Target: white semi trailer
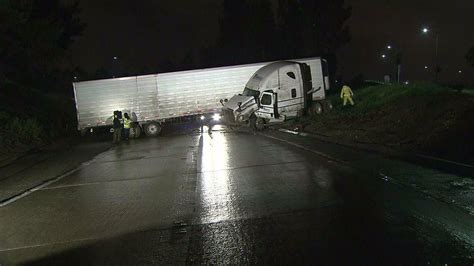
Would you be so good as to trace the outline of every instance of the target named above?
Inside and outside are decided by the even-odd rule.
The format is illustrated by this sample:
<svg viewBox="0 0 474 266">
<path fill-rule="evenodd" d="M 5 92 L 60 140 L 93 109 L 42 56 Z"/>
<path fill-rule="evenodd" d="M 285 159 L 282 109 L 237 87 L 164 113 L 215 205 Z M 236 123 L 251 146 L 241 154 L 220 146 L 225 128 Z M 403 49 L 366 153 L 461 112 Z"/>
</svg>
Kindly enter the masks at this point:
<svg viewBox="0 0 474 266">
<path fill-rule="evenodd" d="M 249 124 L 256 129 L 260 130 L 273 123 L 279 123 L 291 118 L 300 117 L 306 112 L 319 114 L 332 108 L 331 103 L 325 99 L 325 90 L 329 90 L 329 80 L 326 69 L 325 61 L 318 58 L 308 58 L 308 59 L 274 62 L 266 65 L 259 69 L 248 81 L 242 93 L 234 96 L 229 100 L 222 101 L 224 105 L 222 109 L 223 113 L 224 121 L 229 124 L 234 124 L 238 125 Z"/>
<path fill-rule="evenodd" d="M 203 115 L 212 116 L 216 113 L 220 113 L 222 106 L 218 100 L 229 98 L 240 92 L 254 75 L 256 71 L 272 62 L 260 63 L 166 73 L 79 82 L 73 83 L 74 92 L 77 112 L 78 128 L 82 133 L 97 127 L 112 127 L 113 113 L 116 110 L 129 113 L 136 126 L 131 135 L 137 137 L 144 131 L 147 136 L 157 136 L 165 122 L 172 121 L 178 119 L 199 117 Z M 320 58 L 292 60 L 297 62 L 306 63 L 319 62 L 319 67 L 310 70 L 322 73 Z M 318 92 L 319 97 L 324 98 L 324 90 Z M 324 86 L 321 82 L 320 86 Z"/>
</svg>

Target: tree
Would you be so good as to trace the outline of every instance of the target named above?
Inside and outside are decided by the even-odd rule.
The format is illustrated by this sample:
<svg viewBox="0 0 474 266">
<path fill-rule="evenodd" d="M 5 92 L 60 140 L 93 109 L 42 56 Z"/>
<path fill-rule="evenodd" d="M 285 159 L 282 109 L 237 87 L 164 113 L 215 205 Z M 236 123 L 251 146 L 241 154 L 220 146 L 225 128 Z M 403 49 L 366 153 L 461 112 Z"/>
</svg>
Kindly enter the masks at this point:
<svg viewBox="0 0 474 266">
<path fill-rule="evenodd" d="M 77 2 L 70 5 L 64 5 L 60 0 L 0 0 L 0 41 L 2 45 L 0 49 L 0 71 L 4 78 L 26 87 L 33 86 L 43 90 L 51 88 L 51 77 L 55 73 L 65 73 L 68 68 L 72 71 L 72 67 L 68 58 L 68 50 L 75 38 L 81 34 L 84 26 L 78 19 L 79 8 Z"/>
<path fill-rule="evenodd" d="M 320 56 L 327 59 L 329 63 L 329 75 L 333 84 L 337 66 L 337 60 L 336 53 L 339 48 L 350 40 L 349 27 L 345 24 L 351 13 L 351 7 L 344 7 L 344 0 L 279 0 L 277 10 L 277 32 L 280 58 L 294 58 L 314 56 Z"/>
<path fill-rule="evenodd" d="M 350 37 L 348 28 L 345 24 L 351 13 L 351 8 L 344 7 L 344 0 L 283 0 L 273 1 L 274 5 L 268 0 L 243 0 L 239 1 L 231 0 L 223 0 L 223 14 L 219 21 L 220 25 L 220 32 L 218 44 L 207 57 L 216 65 L 233 64 L 314 56 L 319 56 L 329 59 L 329 73 L 332 78 L 336 71 L 336 52 L 343 45 L 349 41 Z M 213 60 L 212 55 L 219 59 Z"/>
<path fill-rule="evenodd" d="M 214 49 L 219 58 L 218 59 L 219 63 L 224 64 L 233 64 L 267 60 L 272 57 L 275 37 L 275 23 L 272 10 L 271 2 L 268 0 L 243 0 L 239 1 L 231 0 L 224 0 L 223 5 L 223 15 L 219 18 L 220 29 L 218 42 Z"/>
<path fill-rule="evenodd" d="M 465 57 L 467 61 L 467 62 L 470 66 L 474 67 L 474 47 L 471 47 L 468 51 Z"/>
<path fill-rule="evenodd" d="M 288 47 L 292 47 L 290 57 L 299 56 L 329 55 L 334 53 L 344 44 L 350 40 L 349 29 L 345 24 L 346 20 L 351 16 L 351 8 L 344 7 L 344 0 L 279 0 L 278 5 L 278 12 L 277 16 L 279 28 L 278 35 L 282 37 L 285 41 L 280 43 L 285 46 L 282 50 L 288 50 Z"/>
<path fill-rule="evenodd" d="M 74 106 L 70 100 L 71 89 L 71 82 L 73 78 L 74 69 L 69 58 L 69 49 L 76 37 L 80 35 L 85 26 L 78 19 L 79 8 L 76 1 L 69 5 L 65 5 L 62 0 L 0 0 L 0 91 L 0 111 L 9 114 L 10 122 L 14 117 L 19 121 L 38 121 L 42 132 L 42 136 L 51 138 L 63 133 L 67 130 L 74 128 L 71 124 L 74 120 Z M 8 123 L 2 123 L 0 127 L 10 131 L 15 135 Z M 0 140 L 4 137 L 0 131 Z M 20 123 L 20 126 L 28 126 Z"/>
</svg>

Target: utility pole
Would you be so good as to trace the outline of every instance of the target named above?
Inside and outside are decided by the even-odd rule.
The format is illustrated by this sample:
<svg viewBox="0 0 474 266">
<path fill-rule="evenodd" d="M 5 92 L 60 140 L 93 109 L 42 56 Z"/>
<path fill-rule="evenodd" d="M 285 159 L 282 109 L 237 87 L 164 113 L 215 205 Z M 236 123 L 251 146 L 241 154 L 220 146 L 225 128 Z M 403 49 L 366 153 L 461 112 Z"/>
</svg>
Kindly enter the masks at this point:
<svg viewBox="0 0 474 266">
<path fill-rule="evenodd" d="M 435 81 L 439 80 L 438 79 L 438 75 L 441 70 L 441 69 L 438 63 L 438 55 L 439 39 L 439 35 L 440 34 L 436 33 L 435 50 Z"/>
<path fill-rule="evenodd" d="M 397 46 L 395 47 L 389 44 L 389 45 L 386 46 L 387 52 L 387 54 L 390 53 L 391 60 L 395 60 L 391 62 L 395 62 L 395 76 L 397 83 L 400 83 L 401 75 L 401 67 L 402 55 L 400 47 Z M 382 54 L 382 58 L 384 59 L 388 57 L 386 54 Z"/>
</svg>

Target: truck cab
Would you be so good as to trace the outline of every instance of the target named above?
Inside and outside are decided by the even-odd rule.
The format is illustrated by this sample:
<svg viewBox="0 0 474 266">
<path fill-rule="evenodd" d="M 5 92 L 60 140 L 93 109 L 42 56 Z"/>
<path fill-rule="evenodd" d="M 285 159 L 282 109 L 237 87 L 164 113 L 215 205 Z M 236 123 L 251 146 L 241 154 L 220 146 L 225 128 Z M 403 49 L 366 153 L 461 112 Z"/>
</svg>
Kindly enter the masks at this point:
<svg viewBox="0 0 474 266">
<path fill-rule="evenodd" d="M 307 64 L 289 61 L 279 61 L 267 65 L 259 69 L 248 81 L 242 94 L 236 95 L 226 102 L 223 107 L 224 121 L 231 124 L 241 124 L 250 123 L 259 129 L 266 125 L 285 121 L 289 118 L 297 117 L 303 115 L 304 110 L 310 106 L 312 102 L 312 93 L 317 90 L 312 88 L 312 80 L 310 68 Z"/>
</svg>

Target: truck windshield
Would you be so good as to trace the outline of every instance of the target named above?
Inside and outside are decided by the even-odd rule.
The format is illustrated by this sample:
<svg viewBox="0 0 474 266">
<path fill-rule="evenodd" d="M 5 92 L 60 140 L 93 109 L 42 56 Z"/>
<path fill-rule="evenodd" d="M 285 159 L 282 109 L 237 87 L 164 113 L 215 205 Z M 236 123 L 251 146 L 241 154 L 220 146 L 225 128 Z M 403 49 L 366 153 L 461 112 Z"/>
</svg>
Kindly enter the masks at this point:
<svg viewBox="0 0 474 266">
<path fill-rule="evenodd" d="M 260 92 L 259 91 L 250 89 L 246 87 L 244 90 L 243 95 L 244 96 L 255 96 L 253 97 L 258 98 Z"/>
</svg>

